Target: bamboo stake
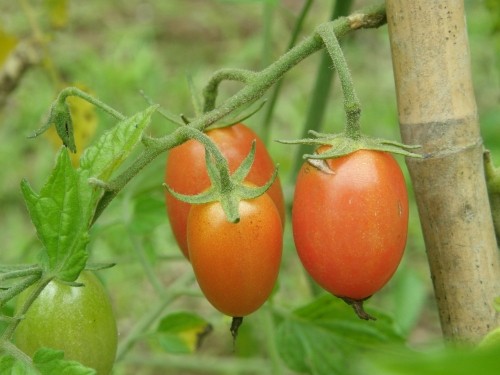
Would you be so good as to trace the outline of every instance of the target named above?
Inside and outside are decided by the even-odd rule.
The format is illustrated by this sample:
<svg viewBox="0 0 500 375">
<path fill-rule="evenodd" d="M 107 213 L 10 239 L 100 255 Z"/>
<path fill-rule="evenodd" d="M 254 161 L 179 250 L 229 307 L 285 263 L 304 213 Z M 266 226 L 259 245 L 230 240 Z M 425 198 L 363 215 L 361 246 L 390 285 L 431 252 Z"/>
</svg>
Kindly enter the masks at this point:
<svg viewBox="0 0 500 375">
<path fill-rule="evenodd" d="M 477 343 L 488 331 L 500 324 L 499 314 L 493 309 L 493 299 L 500 294 L 500 266 L 483 170 L 483 148 L 471 76 L 469 50 L 463 0 L 386 0 L 388 24 L 397 94 L 399 118 L 403 142 L 407 144 L 421 144 L 424 159 L 406 159 L 414 188 L 443 332 L 446 339 L 457 342 Z"/>
</svg>

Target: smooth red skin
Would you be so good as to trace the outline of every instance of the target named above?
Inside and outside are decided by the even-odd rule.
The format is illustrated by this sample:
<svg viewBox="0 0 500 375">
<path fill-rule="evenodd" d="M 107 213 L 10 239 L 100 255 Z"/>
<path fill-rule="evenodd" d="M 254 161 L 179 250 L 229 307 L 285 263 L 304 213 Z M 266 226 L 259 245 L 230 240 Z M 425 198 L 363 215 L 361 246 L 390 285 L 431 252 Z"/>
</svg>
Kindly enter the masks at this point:
<svg viewBox="0 0 500 375">
<path fill-rule="evenodd" d="M 292 211 L 293 235 L 298 254 L 305 268 L 316 282 L 333 295 L 359 300 L 369 297 L 382 288 L 396 271 L 403 254 L 407 237 L 408 215 L 408 197 L 403 175 L 395 159 L 386 152 L 361 150 L 349 155 L 326 161 L 335 174 L 328 174 L 320 171 L 306 162 L 302 167 L 297 178 Z"/>
<path fill-rule="evenodd" d="M 187 234 L 190 260 L 199 285 L 207 299 L 220 312 L 233 317 L 243 317 L 257 310 L 270 297 L 278 275 L 282 252 L 282 223 L 275 205 L 269 195 L 265 194 L 254 199 L 241 201 L 239 206 L 240 218 L 239 223 L 234 224 L 227 221 L 220 203 L 216 202 L 192 206 L 188 219 Z"/>
<path fill-rule="evenodd" d="M 255 159 L 249 174 L 245 180 L 259 186 L 263 185 L 269 181 L 276 167 L 265 146 L 256 133 L 243 124 L 237 124 L 232 126 L 210 130 L 206 133 L 214 142 L 228 161 L 230 170 L 234 171 L 248 154 L 251 148 L 252 141 L 256 139 L 256 148 Z M 205 151 L 202 144 L 194 140 L 190 140 L 169 151 L 166 164 L 165 183 L 177 192 L 191 195 L 200 193 L 209 187 L 210 183 L 205 164 Z M 189 259 L 187 243 L 187 219 L 191 205 L 176 199 L 166 191 L 166 208 L 172 230 L 175 238 L 184 255 Z M 285 218 L 285 207 L 283 194 L 279 177 L 275 181 L 267 192 L 277 206 L 283 225 Z"/>
</svg>

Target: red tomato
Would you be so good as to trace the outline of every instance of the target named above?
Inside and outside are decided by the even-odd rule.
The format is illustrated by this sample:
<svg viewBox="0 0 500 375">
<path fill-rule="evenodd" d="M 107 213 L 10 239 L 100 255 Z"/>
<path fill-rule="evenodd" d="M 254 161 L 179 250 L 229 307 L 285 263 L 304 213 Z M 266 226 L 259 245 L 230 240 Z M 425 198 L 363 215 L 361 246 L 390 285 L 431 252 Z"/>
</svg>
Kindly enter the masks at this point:
<svg viewBox="0 0 500 375">
<path fill-rule="evenodd" d="M 323 172 L 306 162 L 302 167 L 297 179 L 292 211 L 293 235 L 298 254 L 305 268 L 317 283 L 334 295 L 355 300 L 361 300 L 369 297 L 383 287 L 395 272 L 402 257 L 406 242 L 408 219 L 408 200 L 406 187 L 403 175 L 395 159 L 389 153 L 367 150 L 360 150 L 346 156 L 325 160 L 333 174 Z M 320 147 L 319 152 L 323 151 L 326 147 Z"/>
<path fill-rule="evenodd" d="M 256 139 L 256 150 L 254 162 L 246 180 L 258 186 L 264 185 L 270 178 L 274 172 L 275 166 L 263 143 L 254 131 L 242 124 L 237 124 L 232 126 L 210 130 L 206 133 L 215 143 L 229 163 L 230 170 L 234 171 L 248 154 L 251 148 L 252 141 Z M 204 154 L 204 145 L 194 140 L 190 140 L 176 147 L 169 151 L 166 166 L 165 183 L 177 192 L 190 195 L 197 194 L 207 189 L 211 185 L 206 170 Z M 166 204 L 167 212 L 175 238 L 184 255 L 189 259 L 186 232 L 188 214 L 191 205 L 178 200 L 166 191 Z M 285 216 L 285 205 L 280 181 L 278 177 L 267 192 L 274 202 L 278 210 L 283 224 Z"/>
<path fill-rule="evenodd" d="M 282 251 L 282 224 L 278 210 L 270 197 L 266 193 L 254 199 L 241 201 L 239 205 L 240 219 L 239 223 L 231 223 L 227 221 L 220 203 L 216 202 L 192 206 L 187 223 L 187 236 L 190 259 L 199 285 L 209 302 L 222 313 L 234 317 L 243 317 L 257 310 L 267 299 L 272 291 L 278 275 Z"/>
</svg>

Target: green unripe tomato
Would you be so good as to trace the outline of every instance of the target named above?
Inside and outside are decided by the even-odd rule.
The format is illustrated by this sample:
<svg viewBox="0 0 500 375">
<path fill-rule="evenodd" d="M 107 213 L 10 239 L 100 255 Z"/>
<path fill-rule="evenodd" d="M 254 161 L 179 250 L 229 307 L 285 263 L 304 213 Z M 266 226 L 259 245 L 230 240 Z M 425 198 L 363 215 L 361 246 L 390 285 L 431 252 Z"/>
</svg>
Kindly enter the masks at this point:
<svg viewBox="0 0 500 375">
<path fill-rule="evenodd" d="M 96 276 L 91 271 L 83 271 L 76 281 L 85 285 L 81 287 L 74 287 L 55 281 L 49 283 L 33 303 L 18 326 L 15 332 L 15 342 L 17 346 L 31 357 L 41 346 L 65 351 L 65 359 L 77 361 L 88 367 L 95 369 L 98 375 L 106 375 L 110 373 L 115 359 L 117 344 L 117 332 L 116 323 L 109 298 L 104 288 Z M 19 311 L 32 291 L 31 287 L 19 296 L 16 309 Z"/>
</svg>

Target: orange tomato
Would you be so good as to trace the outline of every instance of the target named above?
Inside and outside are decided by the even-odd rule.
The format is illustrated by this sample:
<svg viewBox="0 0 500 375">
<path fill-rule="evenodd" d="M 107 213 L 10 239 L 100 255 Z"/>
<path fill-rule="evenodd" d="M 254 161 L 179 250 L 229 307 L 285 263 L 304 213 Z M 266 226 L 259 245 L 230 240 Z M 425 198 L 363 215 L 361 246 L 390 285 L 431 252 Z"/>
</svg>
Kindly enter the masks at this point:
<svg viewBox="0 0 500 375">
<path fill-rule="evenodd" d="M 227 127 L 213 129 L 205 132 L 215 143 L 229 163 L 230 170 L 234 171 L 248 154 L 251 148 L 252 141 L 256 139 L 256 150 L 254 162 L 246 180 L 258 186 L 264 185 L 270 178 L 274 172 L 275 166 L 265 146 L 256 133 L 242 123 Z M 204 155 L 205 151 L 202 144 L 194 140 L 190 140 L 169 151 L 166 164 L 165 181 L 174 191 L 184 194 L 194 195 L 200 193 L 209 187 L 210 183 L 206 168 Z M 189 259 L 187 243 L 187 224 L 188 216 L 191 205 L 185 202 L 178 200 L 166 191 L 166 208 L 172 230 L 175 238 L 184 255 Z M 283 194 L 280 181 L 278 177 L 267 192 L 274 202 L 278 210 L 283 224 L 285 217 L 285 208 Z"/>
<path fill-rule="evenodd" d="M 278 275 L 282 251 L 282 224 L 279 213 L 272 199 L 266 193 L 256 198 L 249 200 L 242 200 L 239 204 L 240 221 L 236 223 L 228 222 L 219 202 L 193 205 L 190 211 L 187 224 L 187 238 L 190 258 L 199 286 L 210 303 L 221 312 L 232 317 L 243 317 L 257 310 L 271 294 Z"/>
<path fill-rule="evenodd" d="M 396 270 L 402 257 L 407 238 L 408 216 L 408 198 L 404 177 L 395 159 L 389 153 L 369 150 L 360 150 L 346 156 L 325 160 L 332 173 L 325 173 L 306 162 L 302 167 L 297 178 L 292 211 L 293 235 L 298 254 L 306 270 L 317 283 L 335 296 L 359 300 L 367 298 L 382 288 L 389 280 Z M 326 147 L 320 147 L 318 151 L 322 152 Z"/>
</svg>

